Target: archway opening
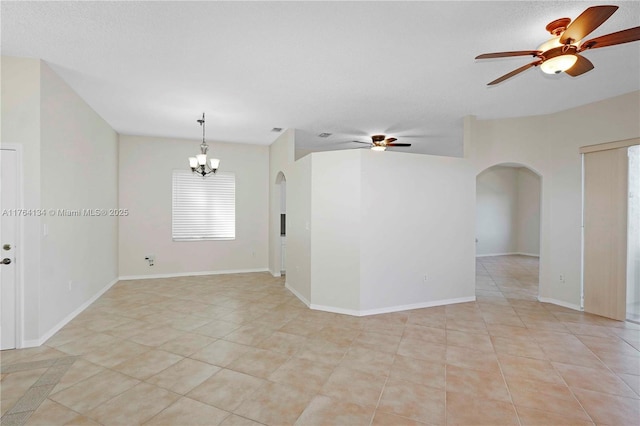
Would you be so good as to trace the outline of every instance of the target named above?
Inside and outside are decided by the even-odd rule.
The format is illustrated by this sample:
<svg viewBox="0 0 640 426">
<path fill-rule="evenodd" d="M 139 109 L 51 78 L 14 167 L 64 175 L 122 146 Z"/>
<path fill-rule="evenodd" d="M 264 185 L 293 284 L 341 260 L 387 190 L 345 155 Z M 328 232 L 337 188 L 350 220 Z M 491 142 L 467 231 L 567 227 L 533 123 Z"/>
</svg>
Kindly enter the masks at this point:
<svg viewBox="0 0 640 426">
<path fill-rule="evenodd" d="M 514 163 L 503 163 L 487 168 L 476 176 L 476 297 L 479 301 L 483 300 L 497 302 L 517 299 L 537 302 L 539 293 L 539 269 L 542 178 L 538 173 L 525 165 Z"/>
</svg>

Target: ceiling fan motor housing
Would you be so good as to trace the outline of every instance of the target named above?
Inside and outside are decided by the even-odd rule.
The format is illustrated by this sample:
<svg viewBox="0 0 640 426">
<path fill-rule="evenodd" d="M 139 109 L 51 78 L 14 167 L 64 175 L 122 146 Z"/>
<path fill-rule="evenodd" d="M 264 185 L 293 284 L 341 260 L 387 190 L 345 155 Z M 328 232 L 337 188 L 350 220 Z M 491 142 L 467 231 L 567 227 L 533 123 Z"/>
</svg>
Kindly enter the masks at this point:
<svg viewBox="0 0 640 426">
<path fill-rule="evenodd" d="M 566 29 L 571 22 L 571 18 L 561 18 L 551 22 L 546 26 L 546 30 L 553 36 L 560 36 Z"/>
</svg>

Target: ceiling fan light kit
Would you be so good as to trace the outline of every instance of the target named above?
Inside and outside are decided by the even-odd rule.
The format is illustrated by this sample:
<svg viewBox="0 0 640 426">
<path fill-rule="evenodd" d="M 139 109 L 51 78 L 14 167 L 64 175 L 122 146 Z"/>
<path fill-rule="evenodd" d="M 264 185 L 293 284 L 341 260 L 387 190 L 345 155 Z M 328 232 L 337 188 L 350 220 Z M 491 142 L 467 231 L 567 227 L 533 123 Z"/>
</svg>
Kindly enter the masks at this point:
<svg viewBox="0 0 640 426">
<path fill-rule="evenodd" d="M 558 74 L 567 70 L 571 68 L 577 61 L 577 57 L 574 55 L 568 54 L 570 55 L 561 55 L 547 60 L 540 65 L 541 70 L 547 74 Z"/>
<path fill-rule="evenodd" d="M 544 73 L 551 74 L 557 74 L 564 72 L 573 77 L 581 75 L 594 68 L 593 63 L 580 54 L 586 50 L 616 45 L 640 40 L 640 26 L 601 36 L 581 43 L 582 39 L 592 32 L 601 25 L 617 10 L 618 6 L 606 5 L 589 7 L 572 22 L 570 18 L 561 18 L 553 21 L 546 26 L 546 30 L 554 37 L 540 45 L 536 51 L 517 51 L 492 53 L 479 55 L 476 59 L 500 58 L 518 56 L 535 56 L 537 60 L 508 73 L 487 84 L 494 85 L 506 80 L 532 67 L 539 66 Z"/>
<path fill-rule="evenodd" d="M 542 71 L 548 74 L 558 74 L 567 71 L 575 65 L 578 59 L 575 46 L 569 45 L 554 48 L 545 52 L 544 61 L 539 65 Z"/>
<path fill-rule="evenodd" d="M 541 70 L 548 74 L 558 74 L 567 70 L 573 66 L 577 61 L 577 55 L 576 57 L 577 47 L 573 44 L 564 45 L 560 41 L 560 35 L 558 35 L 553 37 L 538 47 L 538 51 L 545 54 L 545 59 L 540 66 Z M 553 22 L 547 26 L 547 28 L 553 36 L 558 29 L 554 26 L 551 30 L 549 27 L 558 22 L 570 21 L 567 17 Z M 565 27 L 560 27 L 563 32 Z"/>
</svg>

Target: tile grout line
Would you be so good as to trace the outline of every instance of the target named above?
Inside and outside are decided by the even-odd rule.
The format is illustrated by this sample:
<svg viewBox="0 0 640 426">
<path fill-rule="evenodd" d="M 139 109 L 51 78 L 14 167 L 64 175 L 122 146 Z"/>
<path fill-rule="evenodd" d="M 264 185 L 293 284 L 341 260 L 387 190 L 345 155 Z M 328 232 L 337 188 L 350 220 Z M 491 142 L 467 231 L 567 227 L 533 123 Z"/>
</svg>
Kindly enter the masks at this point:
<svg viewBox="0 0 640 426">
<path fill-rule="evenodd" d="M 395 361 L 398 349 L 404 335 L 406 327 L 406 321 L 403 326 L 403 332 L 400 337 L 400 341 L 399 341 L 395 351 L 393 354 L 392 361 L 389 370 L 382 387 L 377 401 L 369 423 L 370 426 L 372 425 L 377 413 L 378 409 L 391 374 L 391 370 Z M 408 321 L 408 316 L 407 319 Z"/>
<path fill-rule="evenodd" d="M 593 424 L 597 424 L 596 423 L 592 416 L 587 411 L 576 395 L 573 389 L 566 381 L 562 375 L 553 364 L 550 360 L 550 363 L 554 370 L 560 377 L 567 387 L 571 393 L 573 397 L 586 414 L 591 420 Z M 620 379 L 618 375 L 604 362 L 586 345 L 585 346 L 603 365 L 609 372 L 617 378 L 621 380 L 632 392 L 637 393 L 632 389 L 631 389 L 627 383 Z M 622 395 L 612 394 L 605 392 L 596 391 L 588 389 L 583 389 L 585 390 L 594 392 L 598 392 L 616 397 L 627 398 Z M 572 332 L 570 333 L 577 338 L 582 342 L 577 335 Z M 559 364 L 572 365 L 567 363 L 558 362 Z M 591 368 L 592 367 L 581 366 L 577 367 Z M 562 323 L 564 321 L 558 320 Z M 630 399 L 638 399 L 634 398 L 628 398 Z"/>
<path fill-rule="evenodd" d="M 582 409 L 584 413 L 588 416 L 589 419 L 591 419 L 592 423 L 595 424 L 595 422 L 591 416 L 583 406 L 575 395 L 572 388 L 566 382 L 564 378 L 555 367 L 550 359 L 546 359 L 546 361 L 550 364 L 553 369 L 558 375 L 562 380 L 566 387 L 570 392 L 573 397 Z M 564 321 L 558 319 L 552 311 L 548 309 L 543 305 L 544 308 L 548 314 L 552 315 L 554 319 L 561 323 L 566 328 L 569 333 L 565 333 L 575 336 L 575 334 L 568 328 L 564 325 Z M 519 314 L 518 310 L 514 309 L 514 311 L 518 317 L 523 323 L 525 326 L 526 330 L 531 330 L 522 319 Z M 547 355 L 545 350 L 544 349 L 534 337 L 534 341 L 536 341 L 536 343 L 545 354 L 546 357 Z M 517 416 L 520 423 L 521 424 L 520 416 L 516 409 Z M 508 389 L 509 389 L 509 386 L 505 379 L 503 374 L 504 379 Z M 511 306 L 513 310 L 513 307 L 510 302 L 510 306 Z M 562 415 L 563 414 L 557 413 L 558 415 Z M 509 390 L 510 396 L 511 398 L 511 393 Z M 551 331 L 555 332 L 557 331 L 553 330 Z M 502 372 L 502 369 L 500 365 L 501 370 Z M 514 403 L 514 407 L 515 409 L 515 405 Z"/>
<path fill-rule="evenodd" d="M 507 381 L 499 358 L 491 337 L 490 333 L 489 333 L 491 341 L 502 378 L 507 389 L 508 394 L 519 424 L 521 426 L 522 426 L 522 420 L 520 419 L 520 415 L 514 402 L 509 385 Z M 509 298 L 505 296 L 501 288 L 495 282 L 494 278 L 488 270 L 487 272 L 489 276 L 505 299 L 506 299 L 509 304 L 509 307 L 513 310 L 520 321 L 524 324 L 526 329 L 528 329 L 525 324 L 520 317 L 517 310 L 513 306 Z M 483 315 L 483 322 L 485 323 L 485 327 L 488 329 L 486 320 Z M 538 291 L 539 289 L 539 277 L 538 279 Z"/>
<path fill-rule="evenodd" d="M 447 358 L 447 350 L 448 344 L 447 335 L 448 337 L 447 330 L 447 319 L 446 306 L 444 309 L 444 320 L 445 340 L 445 344 L 444 375 L 444 423 L 446 426 L 448 421 L 447 400 L 447 387 L 448 389 L 447 380 L 448 365 Z M 474 288 L 474 296 L 475 294 L 475 286 Z"/>
<path fill-rule="evenodd" d="M 61 357 L 49 360 L 25 362 L 9 365 L 8 367 L 38 362 L 47 362 L 51 361 L 51 365 L 42 373 L 38 379 L 15 403 L 0 419 L 0 423 L 4 423 L 16 418 L 17 422 L 11 424 L 21 425 L 25 424 L 29 418 L 48 397 L 51 392 L 74 363 L 77 357 L 73 356 L 67 357 Z M 55 368 L 63 366 L 57 371 L 54 377 L 56 377 L 55 381 L 38 385 L 42 379 L 44 377 Z M 32 399 L 32 393 L 36 392 L 39 388 L 43 393 Z M 21 369 L 14 372 L 27 371 L 30 369 Z M 23 409 L 20 407 L 29 407 L 29 409 Z M 60 362 L 62 360 L 66 361 L 64 363 Z"/>
</svg>

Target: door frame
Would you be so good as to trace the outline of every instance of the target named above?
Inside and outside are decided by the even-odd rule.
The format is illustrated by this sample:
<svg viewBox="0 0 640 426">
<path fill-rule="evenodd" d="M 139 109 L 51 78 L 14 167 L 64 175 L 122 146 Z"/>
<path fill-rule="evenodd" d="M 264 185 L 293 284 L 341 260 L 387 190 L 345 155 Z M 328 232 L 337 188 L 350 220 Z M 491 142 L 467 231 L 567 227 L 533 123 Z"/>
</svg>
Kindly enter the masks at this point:
<svg viewBox="0 0 640 426">
<path fill-rule="evenodd" d="M 23 216 L 18 215 L 16 223 L 17 227 L 16 232 L 16 246 L 17 250 L 16 257 L 18 259 L 16 267 L 16 312 L 15 324 L 16 330 L 16 349 L 24 348 L 24 284 L 23 280 L 24 274 L 24 248 L 22 243 L 24 240 L 24 220 Z M 22 144 L 12 143 L 3 143 L 0 146 L 0 150 L 10 150 L 16 152 L 17 170 L 17 208 L 20 209 L 24 208 L 24 192 L 23 169 L 23 148 Z"/>
</svg>

